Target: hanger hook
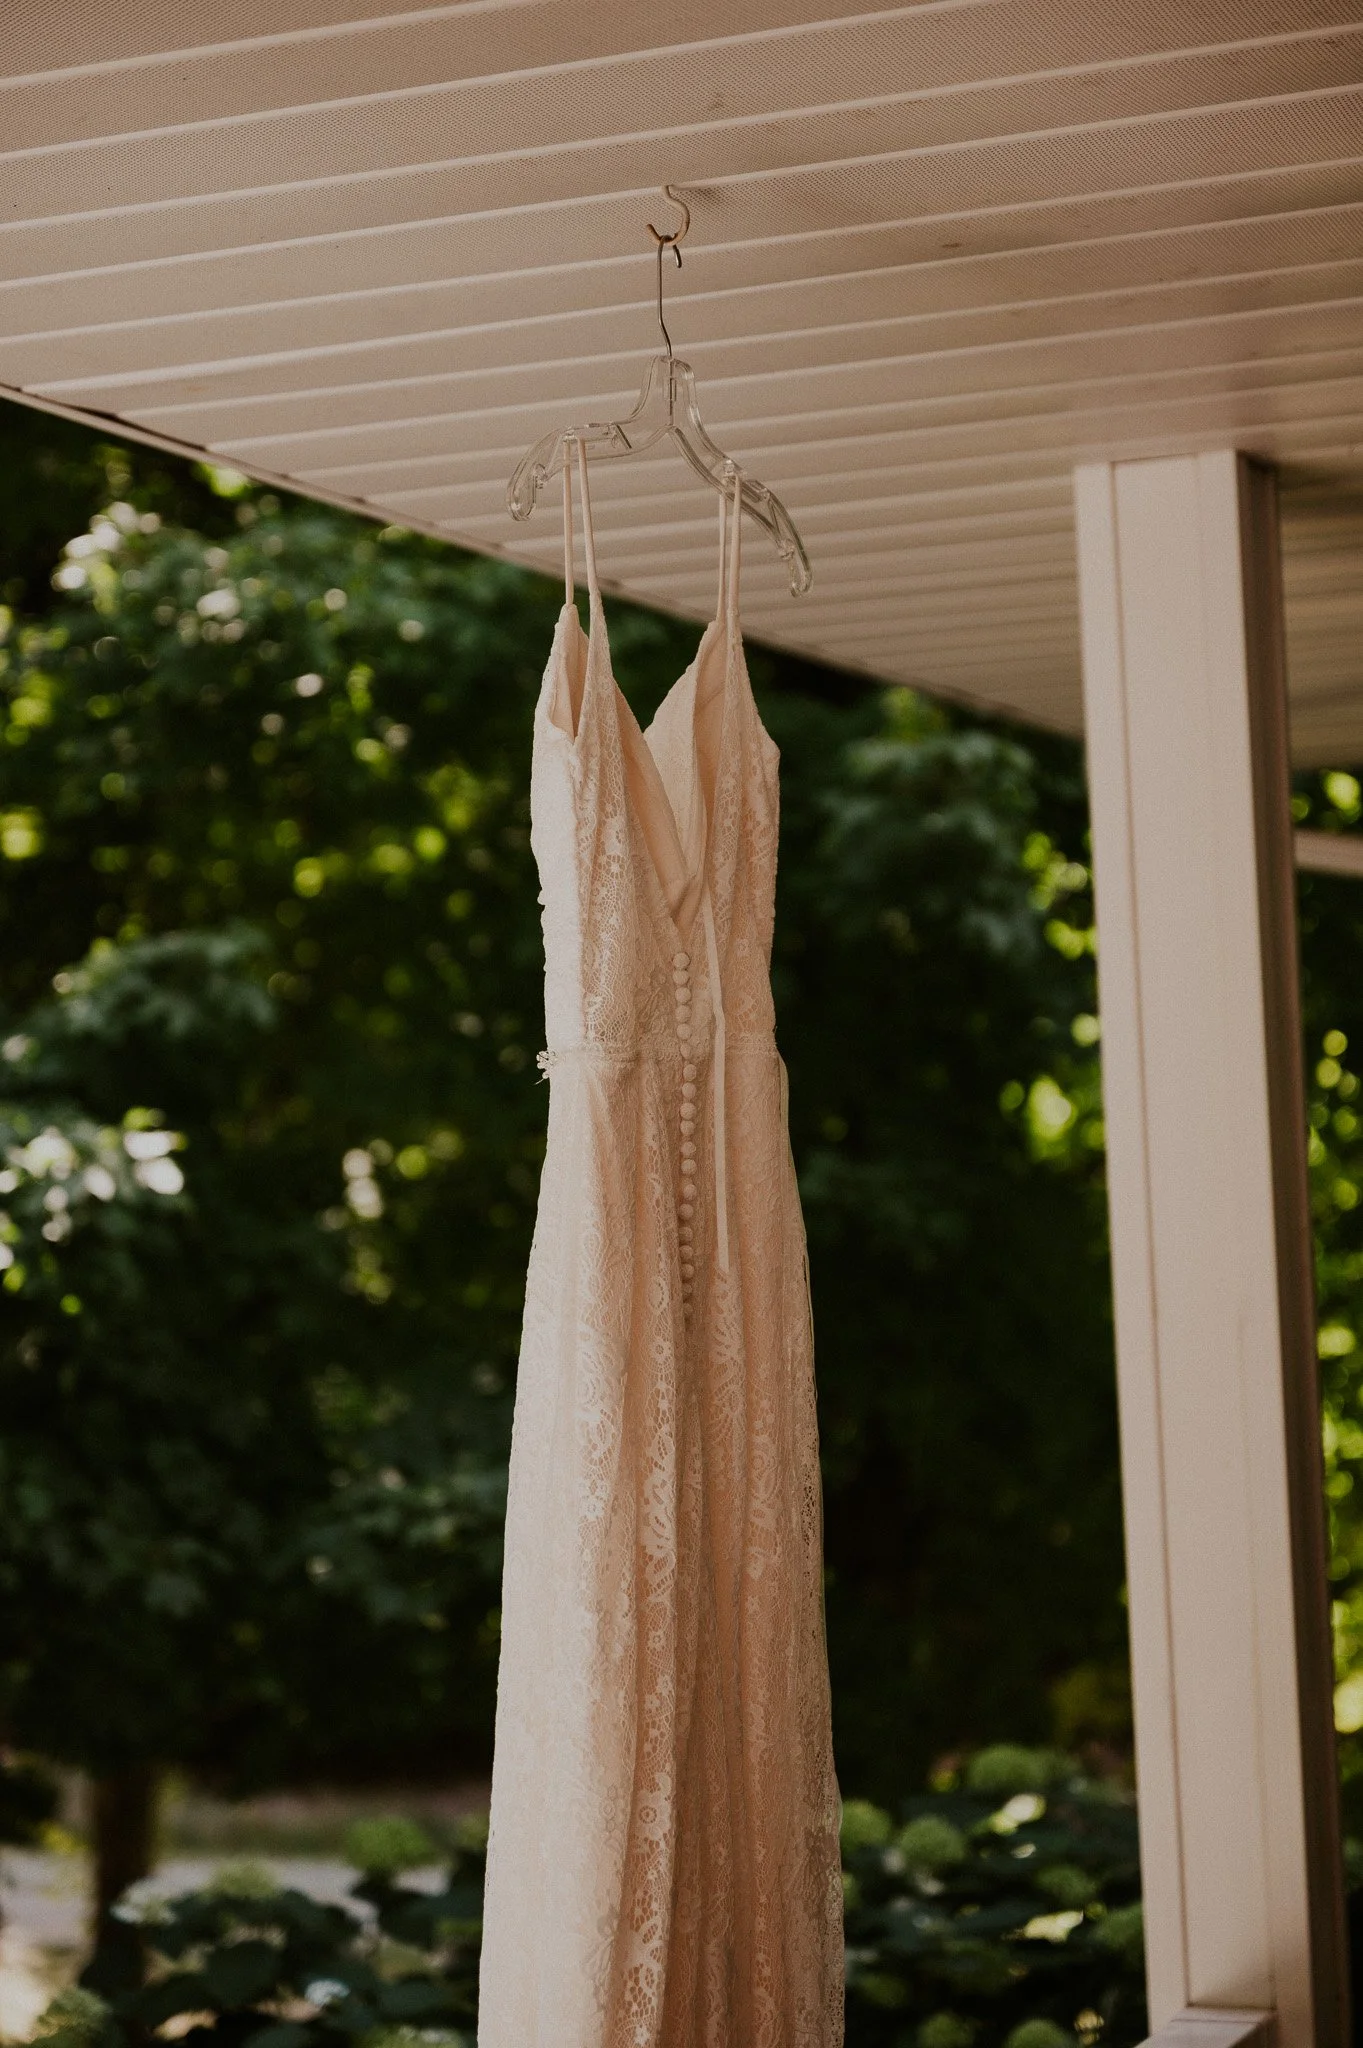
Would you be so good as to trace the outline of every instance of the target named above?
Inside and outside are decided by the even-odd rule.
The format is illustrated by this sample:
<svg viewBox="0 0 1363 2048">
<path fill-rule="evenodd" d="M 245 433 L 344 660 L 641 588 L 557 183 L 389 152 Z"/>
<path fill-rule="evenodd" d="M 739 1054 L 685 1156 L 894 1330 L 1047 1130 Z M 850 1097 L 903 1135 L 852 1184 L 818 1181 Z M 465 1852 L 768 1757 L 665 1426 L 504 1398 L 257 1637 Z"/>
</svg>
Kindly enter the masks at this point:
<svg viewBox="0 0 1363 2048">
<path fill-rule="evenodd" d="M 689 230 L 691 219 L 690 208 L 671 185 L 664 185 L 663 192 L 668 201 L 679 209 L 683 217 L 681 225 L 671 233 L 663 234 L 652 222 L 648 223 L 648 231 L 655 241 L 657 262 L 657 320 L 669 361 L 673 360 L 673 347 L 663 314 L 663 288 L 662 279 L 664 250 L 671 248 L 678 270 L 683 266 L 679 244 Z"/>
<path fill-rule="evenodd" d="M 679 268 L 681 264 L 680 252 L 676 245 L 684 239 L 691 225 L 691 211 L 674 186 L 668 184 L 662 188 L 665 198 L 680 211 L 683 217 L 681 225 L 670 234 L 663 234 L 650 221 L 648 230 L 660 247 L 673 247 Z"/>
</svg>

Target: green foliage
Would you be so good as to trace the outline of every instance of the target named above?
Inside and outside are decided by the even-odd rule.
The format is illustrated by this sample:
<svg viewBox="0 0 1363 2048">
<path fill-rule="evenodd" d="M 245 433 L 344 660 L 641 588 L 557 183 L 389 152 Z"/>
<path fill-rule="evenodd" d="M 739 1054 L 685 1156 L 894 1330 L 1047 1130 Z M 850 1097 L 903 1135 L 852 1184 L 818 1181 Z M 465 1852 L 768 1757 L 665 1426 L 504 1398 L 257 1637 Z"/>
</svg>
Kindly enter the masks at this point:
<svg viewBox="0 0 1363 2048">
<path fill-rule="evenodd" d="M 103 1771 L 148 1750 L 248 1782 L 298 1769 L 352 1768 L 430 1742 L 448 1760 L 487 1754 L 506 1408 L 543 1112 L 528 1083 L 520 1019 L 538 1006 L 533 890 L 509 890 L 528 877 L 522 799 L 501 760 L 534 679 L 504 631 L 526 581 L 411 544 L 388 549 L 351 522 L 268 515 L 226 540 L 156 529 L 126 506 L 99 520 L 59 573 L 66 600 L 12 638 L 1 771 L 0 912 L 8 926 L 12 1126 L 0 1132 L 14 1174 L 7 1296 L 0 1298 L 0 1363 L 19 1399 L 5 1453 L 17 1517 L 0 1531 L 0 1577 L 22 1596 L 3 1671 L 11 1718 L 69 1758 Z M 179 1205 L 140 1187 L 119 1132 L 143 1103 L 184 1140 L 170 1164 L 190 1181 Z M 411 635 L 418 610 L 463 641 L 463 690 L 442 694 L 446 664 Z M 28 1176 L 13 1156 L 51 1128 L 79 1157 L 62 1175 Z M 248 640 L 224 569 L 256 588 Z M 387 709 L 357 656 L 387 654 Z M 91 1195 L 90 1164 L 119 1180 L 116 1201 Z M 72 1192 L 59 1243 L 43 1203 Z M 478 774 L 448 740 L 483 740 Z M 312 698 L 296 680 L 327 672 Z M 346 573 L 350 616 L 333 599 Z"/>
<path fill-rule="evenodd" d="M 958 1827 L 938 1813 L 921 1813 L 901 1830 L 896 1841 L 897 1851 L 910 1871 L 932 1874 L 964 1861 L 967 1853 L 966 1839 Z"/>
<path fill-rule="evenodd" d="M 63 1990 L 52 2000 L 39 2019 L 36 2038 L 46 2043 L 60 2044 L 60 2048 L 91 2048 L 106 2037 L 108 2009 L 104 2000 L 96 1993 L 78 1984 Z"/>
<path fill-rule="evenodd" d="M 1012 1749 L 1007 1773 L 997 1766 L 963 1773 L 963 1785 L 908 1802 L 898 1831 L 884 1812 L 876 1826 L 864 1810 L 844 1856 L 848 1950 L 848 2040 L 852 2048 L 1046 2048 L 1064 2042 L 1136 2043 L 1146 2032 L 1135 1816 L 1132 1804 L 1051 1753 Z M 1002 1791 L 1023 1781 L 1047 1788 L 986 1797 L 983 1782 L 996 1770 Z M 1003 1759 L 999 1748 L 974 1760 Z"/>
<path fill-rule="evenodd" d="M 844 1856 L 863 1848 L 876 1848 L 885 1845 L 890 1838 L 891 1824 L 889 1816 L 867 1800 L 849 1797 L 843 1804 L 840 1828 L 840 1842 Z"/>
<path fill-rule="evenodd" d="M 455 1602 L 470 1569 L 457 1544 L 471 1526 L 495 1540 L 497 1496 L 453 1461 L 436 1490 L 393 1488 L 373 1470 L 371 1391 L 345 1286 L 345 1244 L 270 1180 L 271 1123 L 261 1104 L 242 1118 L 278 1008 L 254 974 L 260 945 L 250 930 L 105 943 L 7 1041 L 9 1100 L 0 1102 L 5 1195 L 1 1373 L 7 1418 L 0 1465 L 8 1511 L 0 1520 L 0 1575 L 8 1609 L 6 1701 L 13 1724 L 56 1754 L 105 1774 L 146 1757 L 177 1756 L 246 1773 L 268 1771 L 300 1737 L 326 1755 L 326 1734 L 410 1726 L 433 1598 Z M 340 1695 L 326 1609 L 342 1610 L 343 1650 L 358 1660 Z M 322 1398 L 329 1381 L 347 1368 L 356 1393 L 348 1406 Z M 153 1091 L 174 1105 L 175 1124 L 145 1104 Z"/>
<path fill-rule="evenodd" d="M 1311 1201 L 1317 1248 L 1318 1346 L 1325 1401 L 1325 1461 L 1331 1544 L 1330 1576 L 1338 1684 L 1335 1699 L 1347 1828 L 1363 1833 L 1363 1360 L 1360 1286 L 1363 1282 L 1363 1110 L 1357 1054 L 1363 1042 L 1363 898 L 1352 879 L 1304 872 L 1299 878 Z M 1363 810 L 1357 777 L 1338 769 L 1299 778 L 1293 807 L 1298 822 L 1326 831 L 1356 828 Z"/>
<path fill-rule="evenodd" d="M 178 459 L 108 441 L 72 423 L 6 403 L 0 415 L 0 441 L 5 459 L 0 487 L 0 603 L 26 619 L 39 616 L 53 605 L 52 572 L 65 542 L 85 528 L 93 509 L 134 493 L 141 516 L 193 527 L 211 535 L 230 529 L 233 509 L 211 487 L 206 473 Z"/>
<path fill-rule="evenodd" d="M 973 2048 L 977 2030 L 973 2023 L 950 2011 L 941 2011 L 931 2015 L 919 2025 L 914 2036 L 918 2048 Z"/>
<path fill-rule="evenodd" d="M 257 949 L 228 935 L 111 947 L 30 1023 L 9 1076 L 19 1099 L 0 1107 L 8 1196 L 9 1311 L 18 1338 L 0 1362 L 7 1386 L 7 1429 L 0 1455 L 11 1510 L 0 1526 L 0 1569 L 8 1580 L 10 1623 L 28 1653 L 11 1677 L 15 1717 L 58 1751 L 107 1772 L 152 1749 L 216 1763 L 224 1743 L 236 1768 L 291 1741 L 309 1703 L 330 1732 L 375 1716 L 379 1735 L 426 1717 L 415 1687 L 435 1599 L 456 1600 L 469 1568 L 459 1545 L 471 1532 L 495 1550 L 500 1483 L 458 1461 L 419 1487 L 374 1462 L 372 1419 L 337 1237 L 270 1199 L 256 1144 L 225 1140 L 197 1097 L 232 1085 L 275 1006 L 255 981 L 237 981 Z M 132 1110 L 112 1129 L 51 1097 L 75 1075 L 113 1102 L 170 1085 L 178 1099 L 192 1190 L 181 1199 L 143 1181 L 172 1167 L 183 1133 L 160 1130 L 155 1112 Z M 278 1726 L 281 1674 L 296 1674 L 289 1725 Z M 328 1372 L 280 1370 L 315 1345 Z M 353 1392 L 348 1402 L 327 1397 L 348 1354 Z M 332 1693 L 344 1655 L 358 1658 L 340 1696 Z M 319 1658 L 318 1683 L 309 1691 L 303 1657 Z M 92 1667 L 101 1679 L 94 1719 L 88 1686 Z M 474 1592 L 482 1595 L 487 1569 L 475 1560 Z M 344 1640 L 331 1647 L 338 1605 Z"/>
<path fill-rule="evenodd" d="M 935 1792 L 906 1803 L 901 1824 L 865 1802 L 848 1802 L 842 1832 L 848 1923 L 848 2048 L 1048 2048 L 1049 2043 L 1134 2044 L 1144 2031 L 1143 1976 L 1132 1805 L 1049 1754 L 1037 1754 L 1032 1775 L 1048 1791 L 1016 1793 L 1001 1803 L 963 1788 Z M 352 1833 L 351 1852 L 364 1874 L 353 1889 L 354 1907 L 325 1906 L 273 1886 L 263 1872 L 225 1870 L 211 1888 L 167 1901 L 142 1886 L 117 1910 L 140 1931 L 150 1962 L 146 1983 L 128 1984 L 97 1960 L 80 1992 L 53 2001 L 41 2032 L 65 2048 L 128 2048 L 173 2019 L 194 2040 L 283 2048 L 377 2040 L 400 2028 L 470 2033 L 475 2020 L 484 1834 L 466 1823 L 444 1881 L 430 1889 L 396 1880 L 402 1866 L 440 1860 L 425 1832 L 400 1817 L 366 1822 Z"/>
<path fill-rule="evenodd" d="M 1066 1758 L 1055 1753 L 1008 1744 L 996 1744 L 977 1753 L 966 1766 L 965 1781 L 969 1791 L 985 1796 L 1003 1797 L 1021 1793 L 1042 1793 L 1054 1781 L 1067 1775 L 1070 1765 Z"/>
<path fill-rule="evenodd" d="M 347 1858 L 366 1873 L 391 1875 L 430 1862 L 437 1854 L 435 1846 L 421 1825 L 402 1817 L 382 1817 L 355 1821 L 347 1831 L 345 1849 Z"/>
<path fill-rule="evenodd" d="M 363 1866 L 349 1906 L 323 1905 L 298 1892 L 255 1883 L 222 1885 L 168 1900 L 133 1892 L 118 1912 L 139 1929 L 150 1965 L 145 1982 L 113 1981 L 97 1959 L 81 1988 L 54 2001 L 44 2018 L 40 2036 L 56 2048 L 132 2048 L 171 2022 L 182 2040 L 270 2048 L 341 2048 L 359 2042 L 396 2048 L 398 2040 L 471 2044 L 475 2017 L 485 1843 L 476 1827 L 464 1829 L 438 1887 L 423 1889 L 397 1883 L 389 1856 Z M 389 1848 L 411 1824 L 396 1818 L 387 1823 Z"/>
<path fill-rule="evenodd" d="M 1026 2020 L 1010 2031 L 1005 2041 L 1005 2048 L 1068 2048 L 1074 2037 L 1072 2032 L 1047 2019 Z"/>
<path fill-rule="evenodd" d="M 784 815 L 774 977 L 812 1265 L 825 1489 L 828 1622 L 842 1781 L 886 1799 L 943 1753 L 1012 1730 L 1036 1742 L 1051 1734 L 1050 1690 L 1085 1666 L 1121 1671 L 1125 1652 L 1093 979 L 1082 782 L 1073 749 L 961 722 L 902 692 L 844 709 L 773 691 L 761 708 L 782 748 Z M 1069 1740 L 1123 1742 L 1118 1726 L 1071 1725 Z"/>
</svg>

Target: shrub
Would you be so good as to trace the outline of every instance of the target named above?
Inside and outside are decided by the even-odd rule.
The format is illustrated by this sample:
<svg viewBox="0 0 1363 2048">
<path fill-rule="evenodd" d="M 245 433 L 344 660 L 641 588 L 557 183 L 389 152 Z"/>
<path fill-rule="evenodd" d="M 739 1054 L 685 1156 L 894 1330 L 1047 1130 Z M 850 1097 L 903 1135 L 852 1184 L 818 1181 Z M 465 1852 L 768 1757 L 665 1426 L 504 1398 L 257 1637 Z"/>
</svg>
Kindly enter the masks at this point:
<svg viewBox="0 0 1363 2048">
<path fill-rule="evenodd" d="M 909 1870 L 933 1872 L 964 1861 L 968 1853 L 966 1839 L 959 1828 L 938 1814 L 924 1813 L 909 1822 L 898 1835 L 896 1846 Z"/>
<path fill-rule="evenodd" d="M 400 1816 L 356 1820 L 346 1832 L 344 1848 L 347 1859 L 369 1875 L 391 1875 L 437 1861 L 440 1853 L 425 1830 L 414 1821 Z"/>
<path fill-rule="evenodd" d="M 1090 1781 L 1055 1753 L 1001 1745 L 978 1753 L 962 1774 L 963 1783 L 906 1802 L 897 1832 L 890 1814 L 858 1802 L 850 1831 L 844 1823 L 849 2048 L 1092 2048 L 1129 2048 L 1146 2033 L 1135 1805 L 1108 1786 Z"/>
<path fill-rule="evenodd" d="M 848 2048 L 1132 2048 L 1146 2032 L 1135 1815 L 1131 1801 L 1050 1753 L 1000 1747 L 975 1757 L 958 1785 L 910 1799 L 898 1817 L 866 1801 L 846 1801 L 841 1829 L 846 1904 Z M 327 1906 L 271 1884 L 267 1872 L 247 1865 L 223 1870 L 211 1888 L 168 1901 L 138 1887 L 118 1911 L 142 1929 L 148 1982 L 126 1987 L 93 1981 L 53 2002 L 43 2020 L 43 2048 L 138 2048 L 165 2024 L 198 2048 L 473 2048 L 486 1831 L 465 1825 L 441 1882 L 426 1890 L 398 1873 L 440 1860 L 429 1836 L 411 1821 L 384 1818 L 354 1825 L 346 1850 L 363 1869 L 347 1906 Z"/>
<path fill-rule="evenodd" d="M 440 1886 L 428 1890 L 396 1882 L 395 1866 L 428 1861 L 434 1845 L 411 1822 L 393 1821 L 353 1828 L 349 1845 L 368 1864 L 352 1888 L 353 1906 L 322 1905 L 297 1891 L 271 1887 L 265 1874 L 249 1867 L 223 1873 L 211 1888 L 164 1901 L 138 1886 L 118 1910 L 142 1932 L 148 1967 L 147 1982 L 129 1986 L 89 1983 L 52 2001 L 41 2023 L 43 2048 L 137 2048 L 170 2021 L 179 2040 L 214 2048 L 347 2048 L 362 2040 L 366 2048 L 473 2047 L 486 1831 L 474 1823 L 462 1827 Z"/>
<path fill-rule="evenodd" d="M 968 1790 L 987 1797 L 1043 1792 L 1055 1780 L 1071 1774 L 1073 1767 L 1069 1759 L 1050 1751 L 1027 1748 L 1011 1744 L 997 1744 L 979 1751 L 966 1766 L 965 1781 Z"/>
</svg>

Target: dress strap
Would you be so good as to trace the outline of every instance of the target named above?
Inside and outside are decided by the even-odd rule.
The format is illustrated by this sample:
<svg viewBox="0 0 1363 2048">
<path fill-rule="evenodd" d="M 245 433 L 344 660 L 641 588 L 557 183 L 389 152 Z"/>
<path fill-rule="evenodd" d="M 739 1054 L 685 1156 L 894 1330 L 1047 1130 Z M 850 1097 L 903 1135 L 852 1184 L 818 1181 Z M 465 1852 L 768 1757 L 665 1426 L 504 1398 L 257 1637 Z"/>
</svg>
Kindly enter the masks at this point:
<svg viewBox="0 0 1363 2048">
<path fill-rule="evenodd" d="M 727 574 L 724 581 L 724 616 L 730 632 L 736 632 L 738 624 L 739 580 L 742 503 L 742 478 L 735 470 L 732 485 L 732 503 L 728 541 Z"/>
<path fill-rule="evenodd" d="M 588 480 L 588 467 L 585 447 L 580 437 L 576 442 L 577 464 L 582 508 L 584 549 L 586 560 L 589 594 L 595 600 L 599 600 L 600 596 Z"/>
<path fill-rule="evenodd" d="M 589 491 L 586 453 L 581 439 L 573 435 L 565 446 L 563 470 L 563 522 L 565 603 L 572 604 L 575 596 L 575 564 L 572 490 L 573 448 L 577 452 L 575 457 L 582 503 L 584 545 L 587 568 L 589 593 L 595 598 L 600 597 Z"/>
<path fill-rule="evenodd" d="M 718 551 L 716 616 L 721 619 L 725 614 L 725 600 L 728 556 L 727 533 L 729 499 L 727 490 L 720 494 L 718 505 Z"/>
<path fill-rule="evenodd" d="M 742 480 L 736 470 L 732 478 L 732 489 L 726 488 L 719 500 L 719 547 L 717 615 L 732 629 L 737 626 L 738 606 L 737 596 L 740 540 Z"/>
</svg>

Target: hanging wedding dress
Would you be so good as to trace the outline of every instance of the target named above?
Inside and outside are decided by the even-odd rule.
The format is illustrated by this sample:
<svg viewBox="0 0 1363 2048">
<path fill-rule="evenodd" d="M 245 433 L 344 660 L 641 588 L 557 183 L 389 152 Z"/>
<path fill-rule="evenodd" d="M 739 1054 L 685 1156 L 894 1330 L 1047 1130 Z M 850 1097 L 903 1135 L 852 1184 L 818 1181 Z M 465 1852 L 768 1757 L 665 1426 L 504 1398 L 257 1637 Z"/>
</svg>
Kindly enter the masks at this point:
<svg viewBox="0 0 1363 2048">
<path fill-rule="evenodd" d="M 592 630 L 584 636 L 572 594 L 571 519 L 565 486 L 566 597 L 535 718 L 531 813 L 544 910 L 550 1127 L 528 1288 L 513 1436 L 478 2048 L 835 2048 L 842 2035 L 842 1907 L 821 1586 L 821 1517 L 807 1273 L 769 980 L 778 818 L 777 757 L 751 695 L 738 626 L 738 511 L 735 499 L 717 617 L 645 735 L 613 680 L 579 449 Z"/>
</svg>

